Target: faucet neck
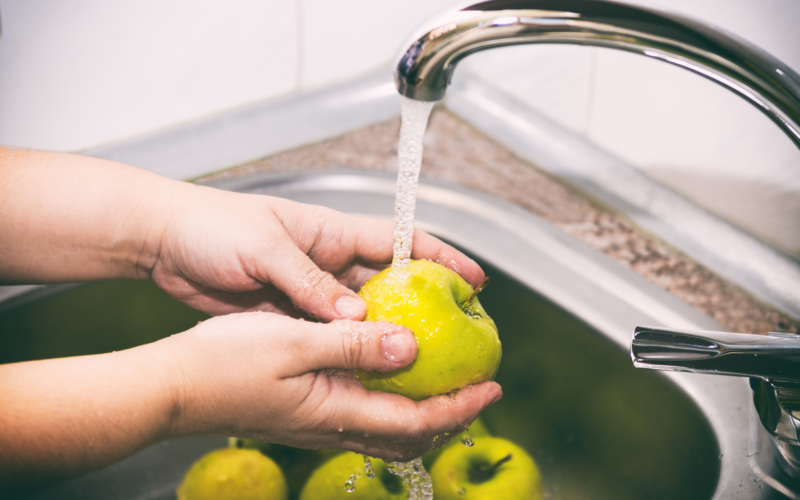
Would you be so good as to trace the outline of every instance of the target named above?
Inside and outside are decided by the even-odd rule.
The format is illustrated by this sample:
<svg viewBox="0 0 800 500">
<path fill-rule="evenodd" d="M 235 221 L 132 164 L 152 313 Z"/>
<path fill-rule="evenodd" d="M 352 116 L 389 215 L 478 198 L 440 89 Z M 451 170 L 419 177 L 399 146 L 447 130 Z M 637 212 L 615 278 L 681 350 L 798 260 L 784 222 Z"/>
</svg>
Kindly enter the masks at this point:
<svg viewBox="0 0 800 500">
<path fill-rule="evenodd" d="M 800 147 L 800 76 L 786 65 L 757 47 L 722 30 L 678 14 L 609 0 L 491 0 L 470 5 L 435 18 L 419 30 L 406 45 L 396 58 L 394 74 L 398 91 L 407 97 L 424 101 L 435 101 L 443 98 L 458 62 L 468 55 L 482 50 L 509 45 L 536 43 L 575 44 L 619 49 L 640 54 L 682 67 L 714 81 L 745 98 L 769 117 Z"/>
</svg>

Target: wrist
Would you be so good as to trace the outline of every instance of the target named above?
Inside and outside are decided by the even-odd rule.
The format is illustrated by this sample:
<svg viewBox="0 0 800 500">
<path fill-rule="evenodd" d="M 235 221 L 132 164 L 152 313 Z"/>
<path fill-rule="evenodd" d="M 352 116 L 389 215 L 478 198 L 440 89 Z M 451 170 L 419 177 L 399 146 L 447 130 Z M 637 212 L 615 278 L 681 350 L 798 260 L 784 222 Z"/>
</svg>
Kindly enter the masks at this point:
<svg viewBox="0 0 800 500">
<path fill-rule="evenodd" d="M 161 385 L 166 391 L 164 398 L 163 412 L 165 425 L 162 430 L 164 439 L 168 439 L 203 434 L 206 430 L 201 419 L 195 418 L 196 410 L 198 406 L 196 386 L 204 371 L 196 369 L 196 357 L 203 357 L 197 346 L 192 341 L 187 342 L 191 335 L 190 330 L 161 340 L 155 344 L 159 346 L 163 355 L 160 373 Z M 199 385 L 204 386 L 201 381 Z"/>
<path fill-rule="evenodd" d="M 174 238 L 175 229 L 183 213 L 187 211 L 197 187 L 191 184 L 150 174 L 149 181 L 142 186 L 143 193 L 139 202 L 132 207 L 128 219 L 132 222 L 124 237 L 124 244 L 118 247 L 119 259 L 133 276 L 125 276 L 139 279 L 150 279 L 154 268 L 164 253 L 165 249 L 169 247 L 169 241 Z"/>
</svg>

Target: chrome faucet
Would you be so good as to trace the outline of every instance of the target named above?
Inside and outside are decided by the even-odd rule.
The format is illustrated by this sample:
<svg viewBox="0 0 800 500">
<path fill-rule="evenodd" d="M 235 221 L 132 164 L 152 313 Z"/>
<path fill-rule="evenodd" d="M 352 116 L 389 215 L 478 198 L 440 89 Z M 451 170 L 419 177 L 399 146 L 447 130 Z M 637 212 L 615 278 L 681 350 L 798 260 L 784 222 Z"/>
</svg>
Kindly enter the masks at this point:
<svg viewBox="0 0 800 500">
<path fill-rule="evenodd" d="M 800 335 L 784 333 L 770 333 L 765 336 L 759 335 L 703 331 L 692 331 L 662 328 L 638 327 L 634 331 L 630 352 L 634 366 L 638 368 L 749 377 L 756 411 L 777 452 L 775 458 L 782 471 L 793 480 L 800 480 Z"/>
<path fill-rule="evenodd" d="M 574 44 L 619 49 L 640 54 L 682 67 L 710 79 L 745 98 L 769 117 L 800 147 L 800 75 L 783 63 L 757 47 L 731 34 L 702 22 L 674 13 L 608 0 L 492 0 L 471 4 L 433 18 L 419 27 L 402 47 L 393 64 L 395 83 L 400 94 L 416 100 L 435 101 L 443 98 L 458 62 L 469 54 L 502 46 L 537 43 L 556 44 Z"/>
<path fill-rule="evenodd" d="M 689 70 L 713 81 L 741 96 L 762 111 L 786 133 L 800 149 L 800 75 L 783 63 L 757 47 L 731 34 L 702 22 L 675 13 L 608 0 L 491 0 L 467 5 L 431 19 L 419 28 L 402 47 L 393 64 L 395 83 L 400 94 L 416 100 L 435 101 L 443 98 L 459 61 L 472 53 L 501 46 L 537 43 L 575 44 L 619 49 L 657 59 Z M 752 335 L 711 332 L 692 332 L 658 328 L 639 328 L 634 333 L 631 355 L 637 367 L 750 377 L 757 412 L 775 447 L 780 466 L 789 477 L 800 482 L 800 336 L 786 334 Z"/>
</svg>

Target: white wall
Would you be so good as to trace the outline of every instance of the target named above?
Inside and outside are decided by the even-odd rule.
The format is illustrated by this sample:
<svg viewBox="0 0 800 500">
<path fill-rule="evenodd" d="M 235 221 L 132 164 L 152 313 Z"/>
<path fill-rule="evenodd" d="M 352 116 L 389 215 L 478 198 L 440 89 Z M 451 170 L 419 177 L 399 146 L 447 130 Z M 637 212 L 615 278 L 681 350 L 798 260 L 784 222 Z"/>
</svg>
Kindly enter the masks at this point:
<svg viewBox="0 0 800 500">
<path fill-rule="evenodd" d="M 78 150 L 135 136 L 251 103 L 351 79 L 388 63 L 401 40 L 420 21 L 457 1 L 447 0 L 0 0 L 0 144 L 66 151 Z M 566 127 L 609 150 L 702 205 L 795 255 L 800 255 L 800 154 L 773 124 L 737 96 L 689 72 L 631 54 L 572 46 L 525 46 L 485 52 L 466 59 L 458 73 L 469 71 L 512 93 Z M 710 21 L 751 40 L 800 72 L 800 0 L 670 0 L 669 8 Z"/>
<path fill-rule="evenodd" d="M 350 79 L 387 64 L 405 35 L 422 19 L 452 4 L 454 0 L 228 0 L 0 0 L 0 144 L 65 151 L 78 150 L 134 136 L 250 103 Z"/>
</svg>

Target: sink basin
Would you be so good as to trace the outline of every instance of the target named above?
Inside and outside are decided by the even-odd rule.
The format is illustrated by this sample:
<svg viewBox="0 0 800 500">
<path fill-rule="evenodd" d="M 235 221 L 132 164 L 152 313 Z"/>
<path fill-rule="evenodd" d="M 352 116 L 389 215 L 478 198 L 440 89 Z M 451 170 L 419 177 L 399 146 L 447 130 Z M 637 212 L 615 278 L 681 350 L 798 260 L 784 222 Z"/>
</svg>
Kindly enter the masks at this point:
<svg viewBox="0 0 800 500">
<path fill-rule="evenodd" d="M 541 466 L 548 498 L 688 499 L 728 498 L 737 492 L 748 498 L 768 498 L 776 492 L 762 487 L 748 463 L 749 390 L 744 379 L 634 370 L 627 352 L 631 333 L 635 325 L 664 324 L 680 328 L 719 329 L 718 324 L 624 267 L 514 205 L 457 187 L 423 179 L 419 187 L 417 225 L 451 242 L 475 258 L 493 279 L 480 299 L 499 327 L 505 355 L 497 378 L 504 388 L 505 397 L 483 414 L 492 433 L 509 438 L 526 448 Z M 0 302 L 0 332 L 5 347 L 0 353 L 0 363 L 104 352 L 146 343 L 191 327 L 204 316 L 171 299 L 149 282 L 117 281 L 65 287 L 5 306 Z M 226 444 L 224 438 L 185 438 L 155 445 L 122 462 L 32 496 L 38 499 L 170 499 L 189 464 L 206 451 Z M 394 177 L 388 174 L 330 170 L 316 173 L 269 173 L 217 181 L 216 187 L 245 192 L 267 194 L 326 206 L 353 214 L 388 218 L 393 213 Z"/>
</svg>

